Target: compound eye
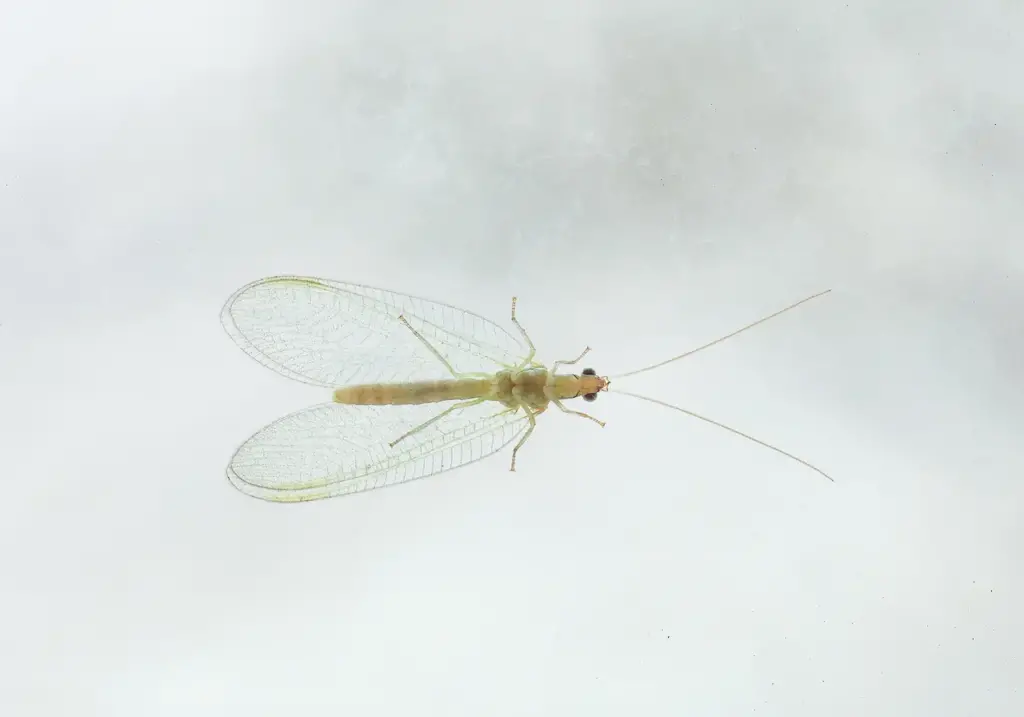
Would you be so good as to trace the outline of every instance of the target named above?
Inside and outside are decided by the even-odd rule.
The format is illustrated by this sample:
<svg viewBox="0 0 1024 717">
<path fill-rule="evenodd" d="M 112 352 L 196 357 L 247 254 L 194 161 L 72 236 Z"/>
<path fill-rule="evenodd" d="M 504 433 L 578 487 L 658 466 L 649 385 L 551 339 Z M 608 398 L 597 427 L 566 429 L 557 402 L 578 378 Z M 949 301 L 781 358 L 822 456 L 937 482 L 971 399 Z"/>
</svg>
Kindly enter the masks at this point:
<svg viewBox="0 0 1024 717">
<path fill-rule="evenodd" d="M 595 376 L 597 375 L 595 370 L 591 368 L 586 368 L 582 371 L 582 375 L 589 376 Z"/>
<path fill-rule="evenodd" d="M 583 394 L 583 399 L 586 401 L 591 402 L 595 401 L 597 399 L 597 395 L 598 394 L 594 393 Z"/>
</svg>

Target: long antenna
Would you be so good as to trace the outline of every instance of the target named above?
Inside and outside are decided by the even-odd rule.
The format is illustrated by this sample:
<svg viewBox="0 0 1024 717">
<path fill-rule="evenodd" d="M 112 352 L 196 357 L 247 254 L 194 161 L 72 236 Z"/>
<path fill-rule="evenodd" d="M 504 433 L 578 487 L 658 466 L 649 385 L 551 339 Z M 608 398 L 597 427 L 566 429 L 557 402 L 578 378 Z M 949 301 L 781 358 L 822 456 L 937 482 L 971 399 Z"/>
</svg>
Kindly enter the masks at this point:
<svg viewBox="0 0 1024 717">
<path fill-rule="evenodd" d="M 803 299 L 782 309 L 749 324 L 729 334 L 719 338 L 704 345 L 674 357 L 646 367 L 608 378 L 614 379 L 623 378 L 652 370 L 695 354 L 710 347 L 723 342 L 756 326 L 791 310 L 803 304 L 830 292 L 831 288 Z M 655 399 L 646 399 L 657 402 Z"/>
<path fill-rule="evenodd" d="M 619 390 L 607 389 L 611 392 L 632 397 L 638 399 L 661 405 L 665 407 L 679 411 L 687 415 L 723 429 L 767 448 L 791 459 L 815 471 L 833 483 L 833 478 L 820 469 L 806 461 L 786 451 L 722 423 L 696 413 L 654 398 Z"/>
</svg>

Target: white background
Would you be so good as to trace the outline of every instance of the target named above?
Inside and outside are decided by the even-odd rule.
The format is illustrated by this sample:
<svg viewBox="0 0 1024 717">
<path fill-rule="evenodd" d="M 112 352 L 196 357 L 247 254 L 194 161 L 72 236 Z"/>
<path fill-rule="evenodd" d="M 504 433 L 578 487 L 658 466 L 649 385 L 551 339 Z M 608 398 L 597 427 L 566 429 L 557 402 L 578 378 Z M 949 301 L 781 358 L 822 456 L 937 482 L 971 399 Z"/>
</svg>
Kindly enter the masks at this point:
<svg viewBox="0 0 1024 717">
<path fill-rule="evenodd" d="M 1024 291 L 1024 12 L 1019 2 L 656 2 L 224 2 L 6 2 L 0 8 L 0 559 L 0 713 L 12 715 L 928 715 L 1024 714 L 1022 527 Z M 571 357 L 589 343 L 599 373 L 619 373 L 684 351 L 824 287 L 834 293 L 717 348 L 621 385 L 706 413 L 821 465 L 836 484 L 762 448 L 668 410 L 607 394 L 593 406 L 607 426 L 546 414 L 511 475 L 505 453 L 456 472 L 378 492 L 300 506 L 265 504 L 234 491 L 222 473 L 234 447 L 267 421 L 326 397 L 265 370 L 232 345 L 217 321 L 223 300 L 246 281 L 278 273 L 312 274 L 376 285 L 447 301 L 504 321 L 512 294 L 544 360 Z"/>
</svg>

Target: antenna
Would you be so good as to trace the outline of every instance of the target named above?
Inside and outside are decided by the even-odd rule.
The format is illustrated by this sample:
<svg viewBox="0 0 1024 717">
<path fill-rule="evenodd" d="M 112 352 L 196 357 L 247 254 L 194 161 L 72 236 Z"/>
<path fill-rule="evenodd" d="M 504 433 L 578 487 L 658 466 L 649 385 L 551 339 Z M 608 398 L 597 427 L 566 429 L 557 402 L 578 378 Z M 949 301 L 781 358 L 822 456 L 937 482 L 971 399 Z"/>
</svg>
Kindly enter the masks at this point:
<svg viewBox="0 0 1024 717">
<path fill-rule="evenodd" d="M 720 422 L 694 412 L 655 398 L 616 389 L 606 388 L 608 392 L 616 393 L 663 406 L 677 411 L 725 430 L 769 449 L 793 460 L 820 474 L 833 483 L 832 477 L 812 464 L 784 450 Z M 829 293 L 830 289 L 810 296 L 749 324 L 731 333 L 682 354 L 646 367 L 611 377 L 616 379 L 634 375 L 652 370 L 692 355 L 731 338 L 814 299 Z"/>
<path fill-rule="evenodd" d="M 687 357 L 723 342 L 801 305 L 828 293 L 832 290 L 829 289 L 803 299 L 769 315 L 759 319 L 729 334 L 714 340 L 706 344 L 674 357 L 649 366 L 614 376 L 608 378 L 613 379 L 623 378 L 652 370 Z"/>
</svg>

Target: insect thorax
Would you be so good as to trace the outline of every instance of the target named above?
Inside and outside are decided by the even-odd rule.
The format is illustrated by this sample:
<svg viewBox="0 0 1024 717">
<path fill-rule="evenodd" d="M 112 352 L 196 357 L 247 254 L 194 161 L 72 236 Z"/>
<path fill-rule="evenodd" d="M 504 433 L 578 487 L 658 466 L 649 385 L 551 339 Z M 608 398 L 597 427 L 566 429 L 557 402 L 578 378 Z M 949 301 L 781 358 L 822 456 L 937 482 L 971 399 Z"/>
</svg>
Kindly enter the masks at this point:
<svg viewBox="0 0 1024 717">
<path fill-rule="evenodd" d="M 521 371 L 507 370 L 499 371 L 494 377 L 491 390 L 492 398 L 501 402 L 510 407 L 527 406 L 535 410 L 545 408 L 549 401 L 545 393 L 545 387 L 549 372 L 543 368 L 532 367 Z"/>
</svg>

